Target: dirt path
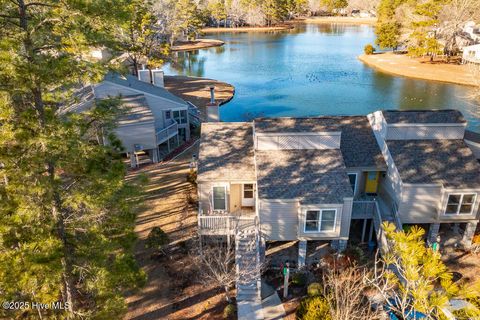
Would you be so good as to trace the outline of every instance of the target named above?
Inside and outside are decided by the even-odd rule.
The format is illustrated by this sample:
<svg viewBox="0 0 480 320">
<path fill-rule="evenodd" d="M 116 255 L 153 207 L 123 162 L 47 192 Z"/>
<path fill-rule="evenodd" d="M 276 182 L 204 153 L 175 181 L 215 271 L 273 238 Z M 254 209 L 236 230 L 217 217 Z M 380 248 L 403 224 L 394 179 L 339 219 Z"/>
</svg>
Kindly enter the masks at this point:
<svg viewBox="0 0 480 320">
<path fill-rule="evenodd" d="M 138 215 L 135 230 L 139 238 L 136 248 L 136 257 L 140 265 L 147 274 L 148 278 L 147 283 L 141 291 L 126 298 L 129 308 L 125 319 L 168 319 L 172 311 L 172 299 L 170 287 L 171 280 L 165 267 L 151 258 L 152 252 L 144 248 L 144 241 L 153 227 L 158 226 L 168 233 L 171 242 L 178 242 L 190 238 L 196 231 L 197 219 L 196 212 L 189 212 L 185 210 L 186 196 L 193 186 L 185 180 L 189 170 L 189 164 L 193 153 L 197 153 L 199 143 L 174 160 L 166 164 L 154 164 L 146 166 L 130 173 L 127 178 L 132 178 L 142 173 L 146 174 L 149 179 L 144 202 L 146 208 Z"/>
<path fill-rule="evenodd" d="M 370 66 L 387 73 L 414 78 L 437 81 L 453 83 L 465 85 L 475 85 L 479 83 L 474 78 L 468 65 L 449 64 L 438 62 L 429 63 L 429 58 L 420 59 L 411 58 L 406 55 L 394 54 L 392 52 L 370 55 L 362 54 L 358 59 Z"/>
</svg>

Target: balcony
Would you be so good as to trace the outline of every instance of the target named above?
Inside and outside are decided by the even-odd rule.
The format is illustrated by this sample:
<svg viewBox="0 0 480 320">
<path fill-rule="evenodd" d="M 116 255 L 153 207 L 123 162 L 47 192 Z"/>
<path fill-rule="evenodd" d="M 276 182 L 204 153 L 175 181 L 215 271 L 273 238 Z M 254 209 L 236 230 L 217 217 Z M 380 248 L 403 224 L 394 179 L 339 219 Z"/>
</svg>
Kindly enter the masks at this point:
<svg viewBox="0 0 480 320">
<path fill-rule="evenodd" d="M 201 211 L 198 217 L 198 230 L 201 235 L 234 235 L 236 231 L 250 226 L 254 226 L 255 220 L 256 215 L 254 209 L 239 209 L 234 212 L 225 214 L 205 214 Z"/>
<path fill-rule="evenodd" d="M 167 120 L 167 125 L 166 127 L 161 129 L 156 132 L 156 137 L 157 145 L 158 145 L 177 135 L 178 133 L 178 124 L 175 120 L 171 119 Z"/>
</svg>

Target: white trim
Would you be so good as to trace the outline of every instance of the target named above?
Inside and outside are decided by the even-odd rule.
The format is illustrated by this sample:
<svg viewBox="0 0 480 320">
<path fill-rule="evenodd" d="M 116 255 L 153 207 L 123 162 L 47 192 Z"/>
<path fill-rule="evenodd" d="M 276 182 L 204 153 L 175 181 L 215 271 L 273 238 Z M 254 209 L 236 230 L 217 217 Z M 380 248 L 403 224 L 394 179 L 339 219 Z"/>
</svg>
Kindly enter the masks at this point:
<svg viewBox="0 0 480 320">
<path fill-rule="evenodd" d="M 337 209 L 335 208 L 317 208 L 315 209 L 308 209 L 304 210 L 304 228 L 303 232 L 307 234 L 317 233 L 330 232 L 335 232 L 336 228 L 337 218 Z M 319 212 L 318 221 L 318 229 L 315 231 L 308 231 L 306 230 L 307 218 L 307 212 L 309 211 L 317 211 Z M 333 229 L 331 230 L 321 230 L 322 219 L 323 215 L 323 211 L 333 211 L 335 212 L 334 217 Z"/>
<path fill-rule="evenodd" d="M 353 193 L 353 194 L 355 197 L 358 186 L 358 172 L 347 172 L 347 175 L 353 175 L 357 176 L 355 178 L 355 183 Z"/>
<path fill-rule="evenodd" d="M 472 214 L 475 207 L 477 195 L 477 193 L 471 192 L 469 193 L 448 193 L 446 197 L 446 201 L 443 213 L 444 216 L 453 216 L 466 215 L 470 215 Z M 446 213 L 448 205 L 448 200 L 451 195 L 460 195 L 460 200 L 457 206 L 457 210 L 456 213 Z M 473 201 L 470 205 L 472 206 L 471 211 L 468 213 L 460 213 L 460 209 L 462 205 L 464 195 L 473 195 Z"/>
<path fill-rule="evenodd" d="M 228 196 L 227 189 L 227 185 L 223 184 L 220 184 L 216 185 L 212 185 L 212 190 L 211 188 L 212 200 L 211 198 L 212 204 L 212 210 L 215 212 L 228 212 L 228 199 L 227 201 Z M 225 196 L 225 209 L 215 209 L 214 192 L 214 188 L 220 188 L 220 187 L 224 188 Z"/>
</svg>

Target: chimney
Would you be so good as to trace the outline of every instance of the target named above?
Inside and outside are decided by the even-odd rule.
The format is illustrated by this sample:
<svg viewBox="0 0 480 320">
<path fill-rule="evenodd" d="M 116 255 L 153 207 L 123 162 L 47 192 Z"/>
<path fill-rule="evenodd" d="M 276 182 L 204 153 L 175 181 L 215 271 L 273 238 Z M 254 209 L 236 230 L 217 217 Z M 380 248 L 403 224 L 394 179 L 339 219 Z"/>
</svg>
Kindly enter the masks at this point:
<svg viewBox="0 0 480 320">
<path fill-rule="evenodd" d="M 149 83 L 153 82 L 151 80 L 151 74 L 150 70 L 147 69 L 137 70 L 138 75 L 138 79 L 143 82 Z"/>
<path fill-rule="evenodd" d="M 207 105 L 207 122 L 219 122 L 219 107 L 217 103 L 215 101 L 214 91 L 215 87 L 214 86 L 210 86 L 210 101 Z"/>
<path fill-rule="evenodd" d="M 152 84 L 155 86 L 160 87 L 164 87 L 164 73 L 162 70 L 158 69 L 153 69 L 155 70 L 151 70 L 151 74 Z"/>
</svg>

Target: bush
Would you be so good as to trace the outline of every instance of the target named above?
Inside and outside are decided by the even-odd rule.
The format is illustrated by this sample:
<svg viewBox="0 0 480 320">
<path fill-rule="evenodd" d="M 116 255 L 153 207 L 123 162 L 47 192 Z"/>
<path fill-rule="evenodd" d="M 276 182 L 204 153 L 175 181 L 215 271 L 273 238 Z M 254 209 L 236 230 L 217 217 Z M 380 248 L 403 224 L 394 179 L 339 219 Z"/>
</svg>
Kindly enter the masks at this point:
<svg viewBox="0 0 480 320">
<path fill-rule="evenodd" d="M 307 281 L 307 274 L 303 272 L 296 272 L 292 277 L 291 283 L 292 285 L 301 286 L 305 286 Z"/>
<path fill-rule="evenodd" d="M 148 248 L 153 248 L 159 250 L 165 245 L 169 243 L 168 235 L 159 227 L 154 227 L 150 232 L 146 240 L 146 244 L 144 245 Z"/>
<path fill-rule="evenodd" d="M 323 293 L 323 289 L 321 284 L 317 282 L 314 282 L 309 285 L 307 289 L 308 296 L 312 297 L 321 295 Z"/>
<path fill-rule="evenodd" d="M 330 312 L 330 306 L 328 302 L 324 298 L 320 296 L 314 297 L 309 297 L 302 300 L 296 314 L 296 318 L 300 320 L 316 320 L 320 319 L 325 320 L 332 320 Z"/>
<path fill-rule="evenodd" d="M 373 55 L 376 50 L 371 44 L 367 44 L 364 48 L 364 53 L 368 55 Z"/>
<path fill-rule="evenodd" d="M 223 314 L 223 318 L 226 319 L 231 319 L 235 318 L 236 311 L 236 307 L 232 304 L 228 304 L 224 309 Z"/>
</svg>

